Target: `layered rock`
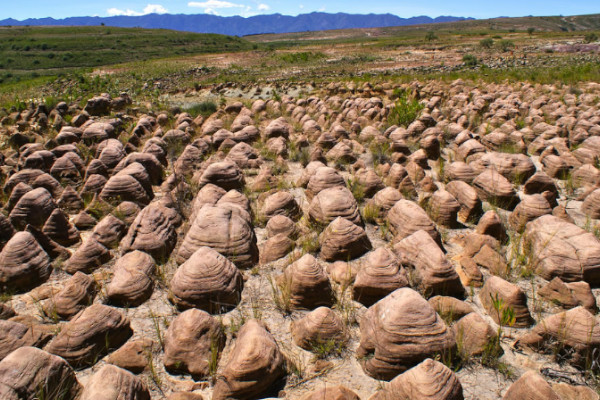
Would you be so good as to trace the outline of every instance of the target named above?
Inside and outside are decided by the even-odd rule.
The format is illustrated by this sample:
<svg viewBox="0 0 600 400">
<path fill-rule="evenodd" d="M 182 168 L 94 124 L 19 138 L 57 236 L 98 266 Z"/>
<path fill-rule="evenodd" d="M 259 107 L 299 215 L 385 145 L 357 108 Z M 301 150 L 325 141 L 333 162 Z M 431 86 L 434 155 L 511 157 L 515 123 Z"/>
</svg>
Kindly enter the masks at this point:
<svg viewBox="0 0 600 400">
<path fill-rule="evenodd" d="M 0 286 L 18 290 L 26 290 L 36 286 L 45 281 L 51 275 L 50 259 L 48 255 L 38 243 L 33 235 L 27 231 L 17 232 L 6 244 L 0 253 Z"/>
<path fill-rule="evenodd" d="M 143 303 L 151 296 L 153 288 L 153 282 L 152 275 L 155 269 L 155 263 L 153 258 L 146 253 L 136 250 L 126 254 L 117 260 L 113 268 L 114 272 L 112 280 L 106 287 L 106 295 L 109 301 L 114 304 L 133 306 L 137 306 Z"/>
<path fill-rule="evenodd" d="M 464 289 L 457 273 L 444 254 L 427 232 L 420 230 L 398 242 L 394 247 L 394 251 L 403 265 L 414 268 L 415 275 L 413 284 L 418 286 L 422 290 L 429 295 L 436 294 L 456 296 L 460 297 L 464 296 Z"/>
<path fill-rule="evenodd" d="M 62 329 L 47 347 L 46 350 L 63 358 L 69 362 L 72 366 L 77 367 L 92 365 L 97 361 L 98 357 L 103 355 L 112 349 L 121 346 L 132 334 L 128 319 L 121 314 L 117 309 L 99 304 L 94 304 L 86 309 L 61 328 Z"/>
<path fill-rule="evenodd" d="M 327 261 L 344 260 L 348 260 L 356 258 L 369 251 L 372 247 L 371 243 L 364 229 L 348 220 L 342 217 L 338 217 L 331 222 L 321 235 L 319 239 L 321 247 L 321 256 Z"/>
<path fill-rule="evenodd" d="M 196 307 L 212 313 L 233 308 L 240 302 L 243 285 L 243 279 L 235 265 L 225 257 L 211 248 L 203 246 L 196 250 L 189 259 L 179 266 L 170 284 L 170 298 L 179 308 L 189 308 Z"/>
<path fill-rule="evenodd" d="M 239 331 L 235 345 L 228 360 L 214 386 L 212 398 L 216 400 L 222 400 L 230 398 L 253 398 L 259 396 L 267 390 L 274 382 L 285 374 L 284 363 L 284 358 L 279 349 L 277 344 L 272 336 L 261 323 L 255 320 L 248 320 Z"/>
<path fill-rule="evenodd" d="M 453 333 L 426 300 L 413 290 L 408 288 L 402 288 L 395 291 L 369 308 L 360 321 L 361 341 L 357 353 L 360 363 L 367 374 L 378 379 L 390 379 L 432 356 L 452 349 L 456 345 Z"/>
<path fill-rule="evenodd" d="M 545 215 L 527 224 L 525 236 L 531 247 L 531 253 L 535 258 L 535 272 L 548 281 L 557 276 L 565 282 L 585 281 L 592 285 L 600 284 L 600 243 L 594 235 L 569 222 L 551 215 Z"/>
<path fill-rule="evenodd" d="M 353 299 L 368 307 L 399 288 L 408 286 L 409 284 L 406 272 L 392 251 L 384 247 L 381 247 L 368 254 L 362 267 L 358 272 L 354 281 L 353 289 Z"/>
<path fill-rule="evenodd" d="M 218 206 L 205 205 L 201 208 L 186 235 L 178 251 L 176 259 L 179 264 L 184 263 L 198 249 L 204 246 L 209 247 L 226 257 L 238 267 L 243 268 L 250 268 L 258 262 L 258 248 L 256 242 L 256 237 L 248 214 L 238 207 Z"/>
<path fill-rule="evenodd" d="M 220 322 L 202 310 L 192 309 L 184 312 L 175 318 L 168 328 L 164 341 L 164 356 L 163 361 L 167 371 L 190 373 L 196 380 L 208 376 L 211 372 L 211 360 L 218 360 L 219 355 L 225 344 L 225 339 Z"/>
</svg>

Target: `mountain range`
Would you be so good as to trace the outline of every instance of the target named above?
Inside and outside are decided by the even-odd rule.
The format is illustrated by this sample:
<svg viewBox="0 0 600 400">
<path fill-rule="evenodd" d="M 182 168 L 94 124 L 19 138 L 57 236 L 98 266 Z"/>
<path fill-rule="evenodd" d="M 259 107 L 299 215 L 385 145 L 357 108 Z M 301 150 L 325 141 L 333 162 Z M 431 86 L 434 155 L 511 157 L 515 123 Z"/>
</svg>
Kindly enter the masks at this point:
<svg viewBox="0 0 600 400">
<path fill-rule="evenodd" d="M 445 16 L 434 18 L 423 16 L 403 18 L 390 14 L 369 14 L 365 15 L 357 14 L 313 12 L 296 16 L 288 16 L 279 14 L 259 15 L 245 18 L 240 16 L 225 17 L 206 14 L 151 14 L 139 16 L 83 17 L 72 17 L 61 19 L 48 18 L 30 19 L 19 21 L 11 18 L 0 21 L 1 26 L 95 26 L 103 24 L 107 26 L 122 27 L 135 27 L 159 29 L 167 29 L 203 33 L 214 33 L 238 36 L 269 33 L 284 33 L 341 29 L 385 27 L 461 21 L 474 19 L 461 17 Z"/>
</svg>

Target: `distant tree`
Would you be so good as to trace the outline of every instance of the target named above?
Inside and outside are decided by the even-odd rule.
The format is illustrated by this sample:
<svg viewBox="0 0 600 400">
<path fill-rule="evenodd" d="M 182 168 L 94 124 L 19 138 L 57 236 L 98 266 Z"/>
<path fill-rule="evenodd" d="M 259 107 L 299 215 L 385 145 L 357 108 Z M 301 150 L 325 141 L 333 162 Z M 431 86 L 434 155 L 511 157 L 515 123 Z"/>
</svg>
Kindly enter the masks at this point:
<svg viewBox="0 0 600 400">
<path fill-rule="evenodd" d="M 425 37 L 427 41 L 432 41 L 438 39 L 437 35 L 433 31 L 429 31 L 428 33 L 427 31 L 426 37 Z"/>
<path fill-rule="evenodd" d="M 491 38 L 485 38 L 480 41 L 480 46 L 486 49 L 490 49 L 493 45 L 494 44 L 494 40 Z"/>
<path fill-rule="evenodd" d="M 593 32 L 589 32 L 591 33 L 586 34 L 584 38 L 584 39 L 586 43 L 590 43 L 598 41 L 599 38 L 597 34 Z"/>
<path fill-rule="evenodd" d="M 105 26 L 105 23 L 103 22 L 102 21 L 101 26 Z"/>
<path fill-rule="evenodd" d="M 527 30 L 527 31 L 530 36 L 535 32 L 535 28 L 533 27 L 529 27 Z"/>
</svg>

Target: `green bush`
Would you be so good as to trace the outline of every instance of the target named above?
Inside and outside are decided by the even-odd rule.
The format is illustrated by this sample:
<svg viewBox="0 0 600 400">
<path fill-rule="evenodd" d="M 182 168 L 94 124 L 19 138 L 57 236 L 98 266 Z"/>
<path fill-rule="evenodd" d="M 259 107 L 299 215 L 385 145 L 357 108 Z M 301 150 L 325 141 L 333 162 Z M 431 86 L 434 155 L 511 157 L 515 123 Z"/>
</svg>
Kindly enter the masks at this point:
<svg viewBox="0 0 600 400">
<path fill-rule="evenodd" d="M 418 116 L 420 111 L 425 107 L 415 99 L 410 99 L 409 92 L 403 92 L 395 102 L 394 106 L 390 110 L 388 117 L 388 123 L 391 125 L 405 126 L 406 127 L 412 123 Z"/>
<path fill-rule="evenodd" d="M 203 101 L 203 102 L 190 105 L 184 108 L 184 111 L 188 112 L 190 115 L 195 116 L 202 115 L 203 117 L 207 117 L 216 112 L 217 108 L 217 104 L 212 101 Z"/>
<path fill-rule="evenodd" d="M 593 32 L 589 32 L 591 33 L 586 34 L 584 38 L 584 39 L 586 43 L 590 43 L 598 41 L 599 38 L 597 34 Z"/>
<path fill-rule="evenodd" d="M 480 41 L 480 46 L 484 48 L 489 49 L 494 45 L 494 40 L 491 38 L 485 38 Z"/>
<path fill-rule="evenodd" d="M 425 37 L 427 41 L 432 41 L 438 39 L 437 35 L 432 31 L 429 31 L 426 35 L 426 37 Z"/>
<path fill-rule="evenodd" d="M 467 66 L 475 66 L 479 64 L 479 61 L 476 56 L 475 56 L 471 54 L 465 54 L 463 57 L 463 63 Z"/>
<path fill-rule="evenodd" d="M 505 52 L 515 48 L 515 44 L 512 41 L 504 39 L 505 40 L 500 40 L 497 44 L 498 48 L 502 51 Z"/>
</svg>

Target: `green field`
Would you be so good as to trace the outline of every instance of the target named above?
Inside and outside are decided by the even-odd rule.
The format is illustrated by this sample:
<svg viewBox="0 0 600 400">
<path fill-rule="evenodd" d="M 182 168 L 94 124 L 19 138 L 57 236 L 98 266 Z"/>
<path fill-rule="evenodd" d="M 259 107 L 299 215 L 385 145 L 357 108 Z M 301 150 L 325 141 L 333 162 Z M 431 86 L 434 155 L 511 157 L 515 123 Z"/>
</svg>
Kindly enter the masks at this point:
<svg viewBox="0 0 600 400">
<path fill-rule="evenodd" d="M 92 27 L 0 27 L 0 81 L 7 82 L 47 75 L 59 75 L 79 69 L 136 61 L 210 53 L 230 52 L 250 49 L 253 45 L 241 38 L 214 34 L 200 34 L 163 30 L 95 26 Z"/>
</svg>

